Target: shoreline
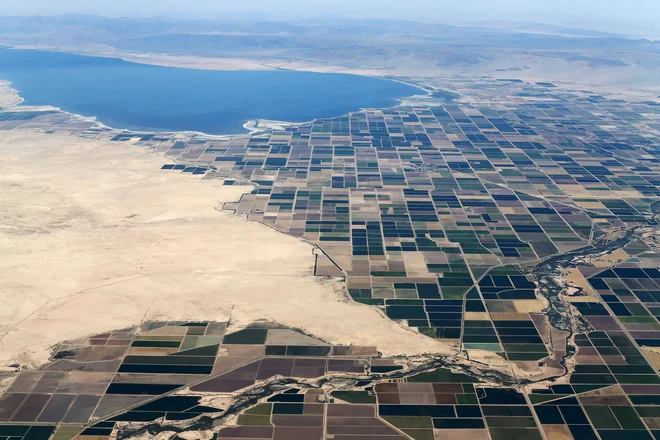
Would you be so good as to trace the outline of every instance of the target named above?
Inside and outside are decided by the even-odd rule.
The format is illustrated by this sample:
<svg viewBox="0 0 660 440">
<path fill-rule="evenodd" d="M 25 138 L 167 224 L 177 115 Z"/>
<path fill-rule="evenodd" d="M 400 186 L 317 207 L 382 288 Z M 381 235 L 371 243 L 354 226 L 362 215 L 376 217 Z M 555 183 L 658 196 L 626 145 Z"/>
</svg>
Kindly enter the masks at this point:
<svg viewBox="0 0 660 440">
<path fill-rule="evenodd" d="M 44 112 L 52 111 L 68 115 L 83 122 L 93 122 L 97 128 L 115 132 L 128 133 L 133 133 L 137 135 L 160 134 L 180 135 L 189 136 L 196 136 L 212 140 L 224 140 L 237 137 L 247 136 L 277 127 L 282 129 L 291 126 L 301 125 L 310 122 L 294 123 L 280 121 L 261 119 L 249 120 L 242 125 L 249 132 L 245 133 L 241 133 L 217 135 L 190 130 L 179 131 L 175 130 L 168 131 L 164 130 L 152 130 L 121 128 L 109 126 L 98 120 L 96 116 L 86 116 L 71 112 L 55 106 L 49 105 L 35 105 L 25 104 L 25 100 L 20 95 L 20 91 L 14 88 L 12 82 L 8 80 L 0 79 L 0 113 L 6 111 L 15 111 L 19 112 L 40 111 Z M 8 103 L 3 105 L 3 98 L 7 99 Z M 15 100 L 10 99 L 15 96 Z"/>
<path fill-rule="evenodd" d="M 54 111 L 69 115 L 85 122 L 93 122 L 100 129 L 146 135 L 155 133 L 190 136 L 196 136 L 213 140 L 224 140 L 237 137 L 248 136 L 269 131 L 280 130 L 312 123 L 316 117 L 309 121 L 295 122 L 273 120 L 261 118 L 247 120 L 242 126 L 248 133 L 213 134 L 192 130 L 155 130 L 123 128 L 110 126 L 98 120 L 98 116 L 86 116 L 65 110 L 53 105 L 31 105 L 25 103 L 25 99 L 21 97 L 20 91 L 14 87 L 12 81 L 0 78 L 0 110 L 31 111 Z M 429 98 L 435 90 L 425 85 L 397 78 L 381 76 L 371 76 L 371 77 L 403 84 L 418 89 L 426 94 L 421 93 L 405 97 L 391 98 L 397 104 L 387 107 L 378 107 L 378 109 L 391 109 L 412 104 L 416 99 Z M 355 112 L 359 112 L 377 108 L 375 107 L 362 107 L 351 112 L 329 117 L 334 118 L 343 117 Z M 1 90 L 6 91 L 7 103 L 3 103 Z M 340 73 L 335 74 L 363 76 L 355 73 Z M 317 72 L 322 73 L 333 74 L 333 72 Z M 93 55 L 80 55 L 84 56 L 95 56 Z"/>
<path fill-rule="evenodd" d="M 127 52 L 110 48 L 110 50 L 83 50 L 67 47 L 36 45 L 19 45 L 7 45 L 7 49 L 26 50 L 34 50 L 93 57 L 97 57 L 121 60 L 138 64 L 157 66 L 203 70 L 236 71 L 256 70 L 267 71 L 293 71 L 317 73 L 332 73 L 384 78 L 388 75 L 395 75 L 403 73 L 396 70 L 373 68 L 356 68 L 301 61 L 278 59 L 268 59 L 262 60 L 251 58 L 225 57 L 208 57 L 192 55 L 171 55 L 163 53 L 145 52 Z"/>
<path fill-rule="evenodd" d="M 0 90 L 5 90 L 6 92 L 4 95 L 0 93 L 0 110 L 9 109 L 20 106 L 25 101 L 20 95 L 18 90 L 12 87 L 12 82 L 8 80 L 4 80 L 0 79 Z"/>
</svg>

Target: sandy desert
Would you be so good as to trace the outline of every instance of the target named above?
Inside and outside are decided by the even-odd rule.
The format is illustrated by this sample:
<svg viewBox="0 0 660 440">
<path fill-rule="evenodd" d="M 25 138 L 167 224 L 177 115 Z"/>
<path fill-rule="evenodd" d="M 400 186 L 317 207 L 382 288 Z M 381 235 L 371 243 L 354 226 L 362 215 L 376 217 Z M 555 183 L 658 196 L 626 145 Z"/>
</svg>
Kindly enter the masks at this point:
<svg viewBox="0 0 660 440">
<path fill-rule="evenodd" d="M 251 187 L 222 186 L 222 180 L 202 180 L 198 176 L 176 175 L 160 171 L 165 159 L 148 150 L 127 144 L 85 140 L 75 136 L 51 135 L 15 130 L 0 134 L 1 197 L 0 216 L 0 291 L 4 306 L 0 311 L 0 365 L 39 365 L 48 360 L 50 347 L 61 341 L 138 324 L 144 320 L 229 320 L 240 326 L 262 318 L 304 330 L 333 344 L 376 345 L 385 354 L 449 353 L 449 347 L 399 326 L 372 307 L 356 304 L 345 297 L 343 284 L 334 279 L 320 280 L 313 277 L 314 254 L 312 246 L 263 226 L 220 211 L 223 202 L 236 200 Z"/>
</svg>

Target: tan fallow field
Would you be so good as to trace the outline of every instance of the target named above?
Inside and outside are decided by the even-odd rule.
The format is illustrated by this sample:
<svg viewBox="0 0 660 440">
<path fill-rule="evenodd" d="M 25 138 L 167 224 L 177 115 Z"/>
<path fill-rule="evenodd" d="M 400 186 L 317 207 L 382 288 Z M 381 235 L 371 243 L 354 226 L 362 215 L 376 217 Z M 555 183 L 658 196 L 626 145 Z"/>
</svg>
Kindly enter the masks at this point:
<svg viewBox="0 0 660 440">
<path fill-rule="evenodd" d="M 0 132 L 0 319 L 0 367 L 16 363 L 32 367 L 47 362 L 50 347 L 61 341 L 139 324 L 142 320 L 228 320 L 239 326 L 264 319 L 295 327 L 335 344 L 376 345 L 385 355 L 451 352 L 449 347 L 390 321 L 374 307 L 357 304 L 346 298 L 341 280 L 313 277 L 313 246 L 266 227 L 220 211 L 223 202 L 236 200 L 251 187 L 223 186 L 219 180 L 160 170 L 166 159 L 146 149 L 123 143 L 87 140 L 73 135 L 51 135 L 16 130 Z"/>
</svg>

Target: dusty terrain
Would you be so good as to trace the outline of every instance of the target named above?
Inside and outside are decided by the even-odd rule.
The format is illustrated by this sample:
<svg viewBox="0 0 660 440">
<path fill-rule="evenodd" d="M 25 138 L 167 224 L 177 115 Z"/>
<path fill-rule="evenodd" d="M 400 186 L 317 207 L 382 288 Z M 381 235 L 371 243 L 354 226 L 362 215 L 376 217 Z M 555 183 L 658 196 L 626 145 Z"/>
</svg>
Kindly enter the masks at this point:
<svg viewBox="0 0 660 440">
<path fill-rule="evenodd" d="M 109 52 L 93 53 L 90 55 L 101 55 L 113 58 L 120 58 L 131 62 L 154 65 L 205 70 L 232 70 L 236 71 L 249 70 L 289 70 L 322 73 L 338 73 L 368 76 L 383 76 L 410 73 L 404 70 L 364 68 L 328 65 L 316 62 L 306 61 L 294 61 L 278 59 L 259 60 L 246 58 L 226 57 L 208 57 L 189 55 L 169 55 L 158 53 L 146 53 L 126 52 L 113 50 Z"/>
<path fill-rule="evenodd" d="M 262 318 L 301 328 L 334 344 L 376 345 L 385 354 L 447 353 L 449 347 L 407 330 L 385 318 L 377 309 L 347 301 L 340 280 L 319 281 L 311 275 L 314 262 L 311 246 L 265 227 L 219 211 L 222 202 L 236 200 L 246 188 L 222 186 L 220 181 L 160 171 L 164 158 L 133 145 L 80 139 L 74 136 L 50 135 L 15 130 L 0 133 L 0 274 L 0 366 L 18 362 L 25 365 L 39 365 L 48 359 L 49 348 L 60 341 L 137 324 L 144 320 L 186 319 L 230 321 L 240 326 Z"/>
</svg>

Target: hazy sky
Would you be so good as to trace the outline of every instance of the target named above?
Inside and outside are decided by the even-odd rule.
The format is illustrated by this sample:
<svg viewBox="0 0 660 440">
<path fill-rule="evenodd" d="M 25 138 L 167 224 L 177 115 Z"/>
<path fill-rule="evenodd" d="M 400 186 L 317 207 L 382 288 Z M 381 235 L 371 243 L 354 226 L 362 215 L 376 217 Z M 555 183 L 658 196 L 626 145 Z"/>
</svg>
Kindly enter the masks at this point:
<svg viewBox="0 0 660 440">
<path fill-rule="evenodd" d="M 437 22 L 475 22 L 493 20 L 531 21 L 574 26 L 605 27 L 618 26 L 639 26 L 657 28 L 660 24 L 660 0 L 395 0 L 186 0 L 0 0 L 0 15 L 43 15 L 81 13 L 115 16 L 141 16 L 170 15 L 192 17 L 220 17 L 224 15 L 258 15 L 262 18 L 282 19 L 315 18 L 327 14 L 350 17 L 422 19 Z"/>
</svg>

